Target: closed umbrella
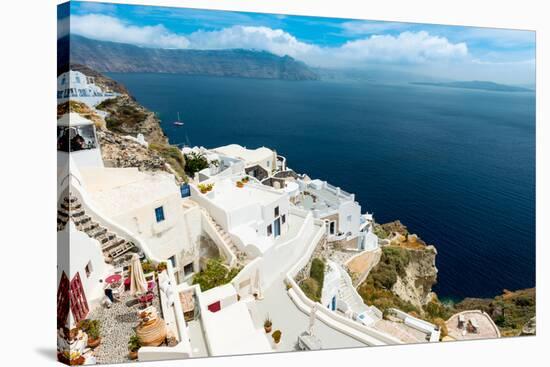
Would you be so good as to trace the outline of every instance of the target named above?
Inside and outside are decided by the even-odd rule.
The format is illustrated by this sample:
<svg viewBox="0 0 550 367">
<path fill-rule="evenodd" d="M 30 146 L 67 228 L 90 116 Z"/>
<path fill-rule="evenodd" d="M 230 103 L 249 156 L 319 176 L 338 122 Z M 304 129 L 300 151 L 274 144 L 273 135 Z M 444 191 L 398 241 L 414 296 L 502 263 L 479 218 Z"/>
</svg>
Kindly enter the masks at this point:
<svg viewBox="0 0 550 367">
<path fill-rule="evenodd" d="M 317 303 L 314 303 L 314 304 L 311 309 L 309 320 L 309 326 L 308 331 L 309 335 L 313 336 L 313 329 L 315 322 L 316 317 Z"/>
<path fill-rule="evenodd" d="M 131 295 L 141 294 L 146 293 L 148 288 L 146 279 L 143 270 L 140 259 L 137 253 L 132 256 L 131 267 L 130 290 Z"/>
<path fill-rule="evenodd" d="M 259 268 L 256 269 L 255 284 L 255 291 L 257 295 L 257 299 L 261 300 L 263 297 L 261 286 L 260 272 Z"/>
</svg>

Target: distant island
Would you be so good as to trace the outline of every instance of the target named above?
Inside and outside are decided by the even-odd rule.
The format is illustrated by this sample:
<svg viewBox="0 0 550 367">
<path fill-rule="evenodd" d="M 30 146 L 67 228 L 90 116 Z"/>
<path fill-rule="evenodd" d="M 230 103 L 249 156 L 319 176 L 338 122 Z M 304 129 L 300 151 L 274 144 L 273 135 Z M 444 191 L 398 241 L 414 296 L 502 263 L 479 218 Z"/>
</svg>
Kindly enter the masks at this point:
<svg viewBox="0 0 550 367">
<path fill-rule="evenodd" d="M 190 75 L 198 75 L 289 80 L 316 80 L 320 77 L 305 64 L 289 56 L 280 56 L 264 51 L 240 49 L 206 50 L 182 49 L 165 49 L 141 47 L 129 44 L 94 40 L 75 35 L 71 35 L 58 39 L 58 53 L 59 65 L 66 68 L 70 62 L 85 65 L 100 72 L 149 73 L 168 73 Z"/>
<path fill-rule="evenodd" d="M 487 81 L 456 81 L 454 82 L 412 82 L 409 84 L 453 88 L 471 89 L 478 90 L 494 91 L 511 92 L 532 92 L 532 90 L 527 88 L 520 87 L 501 84 L 496 83 Z"/>
</svg>

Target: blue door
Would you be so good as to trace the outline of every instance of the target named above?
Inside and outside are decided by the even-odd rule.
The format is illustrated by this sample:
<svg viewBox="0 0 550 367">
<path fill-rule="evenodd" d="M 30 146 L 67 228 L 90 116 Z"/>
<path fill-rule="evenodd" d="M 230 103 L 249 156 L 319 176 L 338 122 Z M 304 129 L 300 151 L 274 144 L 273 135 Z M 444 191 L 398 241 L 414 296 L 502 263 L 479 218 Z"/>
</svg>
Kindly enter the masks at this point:
<svg viewBox="0 0 550 367">
<path fill-rule="evenodd" d="M 332 305 L 331 303 L 332 309 L 334 312 L 336 309 L 336 297 L 335 295 L 332 299 Z"/>
<path fill-rule="evenodd" d="M 278 218 L 274 223 L 274 235 L 276 239 L 279 235 L 280 237 L 281 231 L 280 222 L 280 218 Z"/>
</svg>

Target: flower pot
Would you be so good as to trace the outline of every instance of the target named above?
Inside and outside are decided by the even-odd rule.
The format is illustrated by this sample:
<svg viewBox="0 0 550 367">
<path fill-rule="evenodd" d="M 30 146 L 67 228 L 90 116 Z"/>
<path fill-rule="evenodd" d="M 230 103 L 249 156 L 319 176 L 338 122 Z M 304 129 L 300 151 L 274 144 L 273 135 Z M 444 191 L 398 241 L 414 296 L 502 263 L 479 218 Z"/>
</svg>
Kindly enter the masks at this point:
<svg viewBox="0 0 550 367">
<path fill-rule="evenodd" d="M 272 330 L 272 326 L 264 326 L 264 329 L 266 333 L 270 333 Z"/>
<path fill-rule="evenodd" d="M 128 356 L 130 360 L 136 360 L 138 357 L 138 351 L 129 351 L 129 355 Z"/>
<path fill-rule="evenodd" d="M 87 346 L 93 349 L 99 346 L 100 342 L 101 342 L 101 338 L 99 337 L 95 339 L 89 337 L 88 340 Z"/>
</svg>

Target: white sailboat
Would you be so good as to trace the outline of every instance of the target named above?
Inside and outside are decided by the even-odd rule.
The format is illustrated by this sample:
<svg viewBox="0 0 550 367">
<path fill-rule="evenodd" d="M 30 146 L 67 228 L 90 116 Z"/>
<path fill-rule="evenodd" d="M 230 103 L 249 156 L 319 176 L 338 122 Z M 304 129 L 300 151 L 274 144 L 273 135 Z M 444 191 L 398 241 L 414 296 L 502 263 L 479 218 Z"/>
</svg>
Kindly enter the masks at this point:
<svg viewBox="0 0 550 367">
<path fill-rule="evenodd" d="M 184 124 L 185 123 L 181 121 L 180 118 L 179 112 L 177 112 L 177 121 L 173 122 L 173 125 L 178 126 L 183 126 Z"/>
</svg>

